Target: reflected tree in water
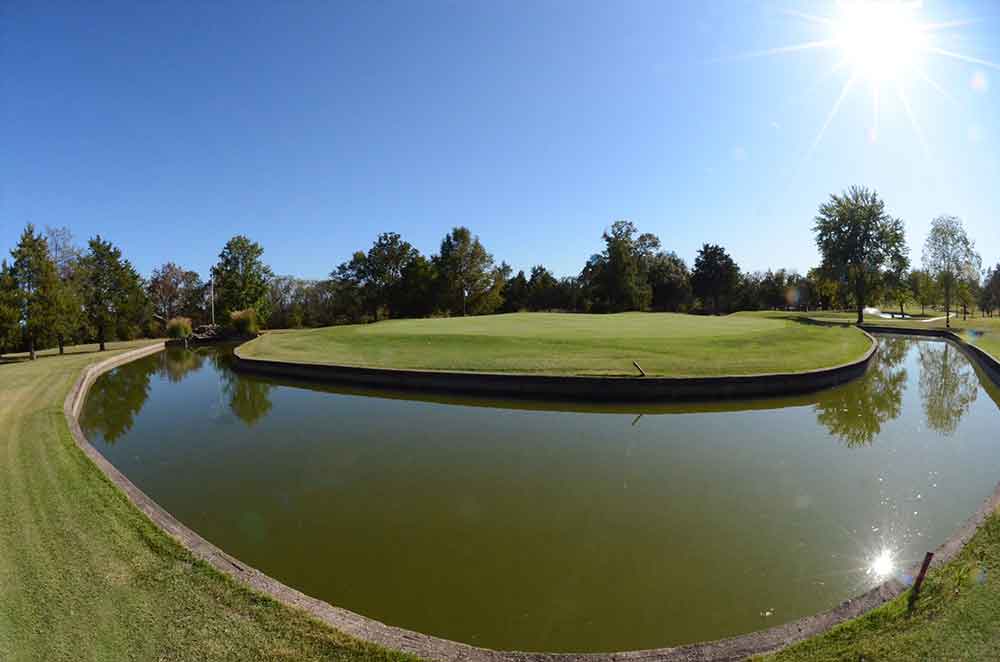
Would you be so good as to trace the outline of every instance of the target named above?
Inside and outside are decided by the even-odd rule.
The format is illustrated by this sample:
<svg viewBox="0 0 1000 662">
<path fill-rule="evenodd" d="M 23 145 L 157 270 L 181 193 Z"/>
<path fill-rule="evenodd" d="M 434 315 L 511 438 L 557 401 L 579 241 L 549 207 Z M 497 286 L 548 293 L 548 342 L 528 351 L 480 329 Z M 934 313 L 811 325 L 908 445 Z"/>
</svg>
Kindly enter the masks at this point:
<svg viewBox="0 0 1000 662">
<path fill-rule="evenodd" d="M 860 379 L 825 393 L 823 399 L 816 406 L 817 420 L 833 434 L 841 439 L 851 448 L 870 444 L 879 433 L 884 424 L 899 417 L 901 413 L 902 396 L 908 375 L 906 369 L 901 365 L 912 345 L 912 340 L 893 338 L 880 340 L 879 349 L 868 372 Z"/>
<path fill-rule="evenodd" d="M 962 417 L 966 414 L 978 395 L 978 378 L 971 363 L 962 356 L 957 348 L 946 342 L 939 343 L 925 343 L 920 347 L 919 358 L 921 369 L 919 388 L 928 427 L 943 434 L 950 435 L 955 432 Z"/>
<path fill-rule="evenodd" d="M 91 389 L 87 397 L 88 401 L 81 418 L 81 425 L 86 431 L 98 431 L 107 443 L 113 444 L 133 427 L 136 416 L 148 398 L 151 378 L 158 368 L 157 361 L 138 361 L 120 367 L 102 376 L 100 387 Z"/>
<path fill-rule="evenodd" d="M 251 427 L 267 414 L 273 406 L 268 395 L 272 388 L 271 384 L 256 378 L 238 375 L 232 371 L 229 360 L 216 354 L 212 358 L 222 378 L 223 391 L 228 399 L 229 408 L 237 417 Z"/>
<path fill-rule="evenodd" d="M 177 383 L 183 380 L 188 374 L 201 368 L 205 360 L 204 354 L 194 351 L 177 348 L 169 348 L 161 353 L 158 372 L 160 376 L 172 383 Z"/>
</svg>

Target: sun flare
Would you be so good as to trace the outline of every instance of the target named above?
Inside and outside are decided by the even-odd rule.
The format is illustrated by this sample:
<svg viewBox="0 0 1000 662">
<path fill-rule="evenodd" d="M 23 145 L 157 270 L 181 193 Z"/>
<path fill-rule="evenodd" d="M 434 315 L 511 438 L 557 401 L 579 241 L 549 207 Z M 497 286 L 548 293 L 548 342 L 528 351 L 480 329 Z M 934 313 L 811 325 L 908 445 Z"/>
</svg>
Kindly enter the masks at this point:
<svg viewBox="0 0 1000 662">
<path fill-rule="evenodd" d="M 833 39 L 848 64 L 856 74 L 873 82 L 886 82 L 895 80 L 913 66 L 918 56 L 927 47 L 924 29 L 917 20 L 918 3 L 909 2 L 868 2 L 861 0 L 840 3 L 838 16 L 833 19 Z"/>
<path fill-rule="evenodd" d="M 836 63 L 827 75 L 839 73 L 843 76 L 843 83 L 809 150 L 809 155 L 818 147 L 848 97 L 861 86 L 871 94 L 872 119 L 866 130 L 869 142 L 878 143 L 881 118 L 887 100 L 892 106 L 887 112 L 902 114 L 908 121 L 926 156 L 930 157 L 930 149 L 910 98 L 910 89 L 930 89 L 948 101 L 955 101 L 944 85 L 933 79 L 927 68 L 930 58 L 942 58 L 982 68 L 1000 70 L 1000 64 L 977 56 L 945 47 L 943 41 L 949 36 L 978 21 L 965 19 L 931 21 L 921 0 L 829 0 L 829 14 L 817 14 L 793 9 L 785 10 L 785 14 L 820 28 L 821 32 L 812 31 L 812 40 L 745 53 L 735 57 L 738 59 L 799 54 L 811 51 L 831 51 L 836 53 Z M 985 90 L 985 82 L 973 83 L 974 89 Z M 983 73 L 978 71 L 974 80 L 985 81 Z M 827 76 L 819 75 L 817 80 L 824 80 Z"/>
<path fill-rule="evenodd" d="M 883 549 L 870 560 L 868 574 L 879 580 L 883 580 L 892 574 L 895 569 L 895 561 L 893 552 L 888 549 Z"/>
</svg>

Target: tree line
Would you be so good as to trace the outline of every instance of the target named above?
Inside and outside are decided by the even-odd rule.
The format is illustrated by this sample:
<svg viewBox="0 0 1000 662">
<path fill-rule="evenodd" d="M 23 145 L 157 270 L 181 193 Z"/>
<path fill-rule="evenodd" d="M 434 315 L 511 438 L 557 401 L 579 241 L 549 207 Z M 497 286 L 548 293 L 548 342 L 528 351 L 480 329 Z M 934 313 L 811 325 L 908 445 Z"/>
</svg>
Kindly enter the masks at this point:
<svg viewBox="0 0 1000 662">
<path fill-rule="evenodd" d="M 660 311 L 711 314 L 768 309 L 855 309 L 861 322 L 865 305 L 880 304 L 904 311 L 910 305 L 987 314 L 1000 310 L 1000 264 L 983 272 L 980 259 L 960 220 L 947 215 L 934 219 L 922 253 L 922 268 L 912 269 L 902 221 L 890 214 L 877 192 L 855 186 L 819 206 L 813 228 L 822 263 L 803 275 L 787 269 L 744 272 L 722 245 L 704 243 L 690 266 L 674 252 L 664 249 L 659 238 L 626 220 L 614 222 L 601 236 L 602 250 L 589 258 L 577 276 L 558 278 L 542 264 L 516 274 L 506 262 L 499 263 L 467 227 L 456 227 L 443 238 L 436 254 L 425 256 L 396 232 L 380 233 L 366 251 L 357 251 L 322 280 L 309 280 L 274 274 L 264 260 L 262 246 L 241 234 L 226 242 L 207 282 L 196 272 L 168 262 L 154 269 L 145 280 L 116 247 L 99 235 L 78 247 L 67 228 L 47 228 L 42 234 L 29 224 L 8 259 L 0 262 L 0 352 L 23 350 L 33 354 L 39 348 L 96 340 L 103 349 L 108 340 L 162 335 L 170 319 L 185 318 L 200 326 L 215 319 L 224 325 L 249 312 L 263 327 L 284 328 L 367 322 L 390 318 L 471 315 L 521 311 L 555 311 L 597 313 Z"/>
</svg>

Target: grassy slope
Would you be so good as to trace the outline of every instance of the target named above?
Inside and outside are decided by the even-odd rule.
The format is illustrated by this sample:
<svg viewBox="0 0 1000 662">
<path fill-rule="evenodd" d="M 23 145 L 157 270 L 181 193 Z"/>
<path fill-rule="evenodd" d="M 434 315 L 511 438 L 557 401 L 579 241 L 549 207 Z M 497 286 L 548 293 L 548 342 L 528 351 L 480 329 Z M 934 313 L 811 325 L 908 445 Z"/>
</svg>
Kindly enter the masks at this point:
<svg viewBox="0 0 1000 662">
<path fill-rule="evenodd" d="M 862 356 L 869 343 L 857 330 L 822 327 L 785 320 L 748 316 L 708 317 L 668 314 L 636 313 L 597 315 L 521 313 L 480 317 L 386 321 L 375 324 L 344 326 L 267 334 L 241 349 L 245 356 L 304 362 L 317 362 L 378 367 L 523 373 L 635 375 L 634 359 L 651 375 L 710 375 L 797 371 L 841 364 Z"/>
<path fill-rule="evenodd" d="M 0 660 L 217 660 L 410 659 L 350 639 L 297 612 L 247 590 L 195 559 L 145 519 L 75 446 L 63 416 L 63 400 L 84 365 L 110 355 L 78 352 L 66 356 L 0 365 Z"/>
</svg>

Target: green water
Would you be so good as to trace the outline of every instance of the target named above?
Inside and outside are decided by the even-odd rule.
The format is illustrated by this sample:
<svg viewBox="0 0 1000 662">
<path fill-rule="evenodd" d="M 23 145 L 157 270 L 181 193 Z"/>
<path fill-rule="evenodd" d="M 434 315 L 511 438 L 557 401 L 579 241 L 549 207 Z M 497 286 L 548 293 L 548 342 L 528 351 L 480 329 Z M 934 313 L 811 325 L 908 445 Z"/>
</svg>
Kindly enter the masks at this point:
<svg viewBox="0 0 1000 662">
<path fill-rule="evenodd" d="M 493 648 L 565 651 L 605 651 L 670 645 L 745 633 L 832 607 L 878 583 L 872 559 L 888 549 L 897 575 L 947 538 L 992 491 L 1000 475 L 996 394 L 957 347 L 943 342 L 885 336 L 874 367 L 864 378 L 835 389 L 795 398 L 672 406 L 579 406 L 433 397 L 421 400 L 390 393 L 336 389 L 235 374 L 225 350 L 171 350 L 124 366 L 98 379 L 85 405 L 83 429 L 97 448 L 151 497 L 200 534 L 235 556 L 310 595 L 394 625 Z"/>
</svg>

